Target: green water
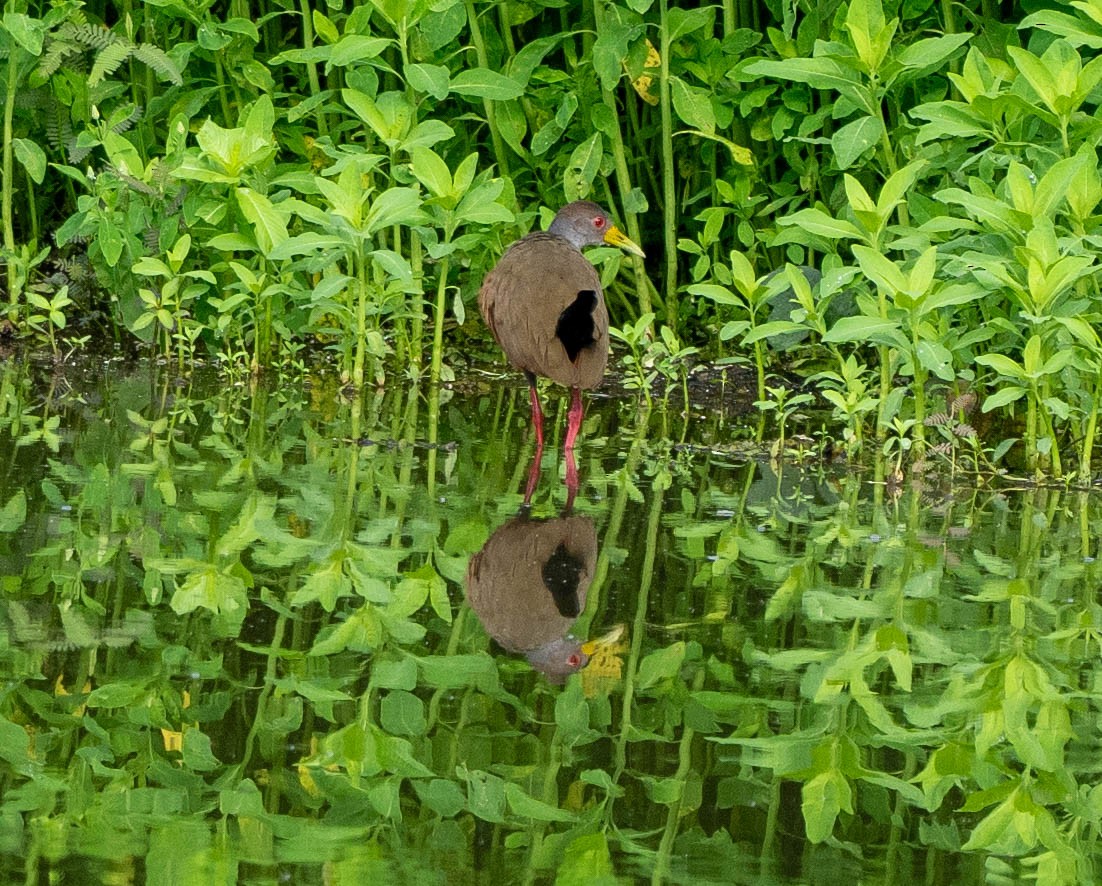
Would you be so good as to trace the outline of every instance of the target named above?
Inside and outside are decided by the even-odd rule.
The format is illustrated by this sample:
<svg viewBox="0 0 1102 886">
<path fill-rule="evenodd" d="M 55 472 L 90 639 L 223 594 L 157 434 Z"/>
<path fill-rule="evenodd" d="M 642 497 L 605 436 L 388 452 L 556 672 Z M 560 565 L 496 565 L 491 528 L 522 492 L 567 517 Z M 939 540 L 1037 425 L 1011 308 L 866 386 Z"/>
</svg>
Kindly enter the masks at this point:
<svg viewBox="0 0 1102 886">
<path fill-rule="evenodd" d="M 0 883 L 838 883 L 1093 882 L 1102 805 L 1099 746 L 1098 500 L 1095 493 L 998 489 L 937 472 L 898 488 L 874 484 L 871 472 L 793 452 L 780 462 L 754 454 L 739 403 L 711 404 L 688 417 L 625 397 L 591 397 L 578 455 L 581 486 L 568 514 L 561 441 L 567 398 L 547 390 L 548 442 L 530 512 L 520 511 L 532 454 L 524 387 L 475 373 L 461 390 L 432 391 L 399 383 L 349 399 L 324 376 L 249 387 L 201 377 L 182 385 L 149 368 L 106 364 L 52 374 L 13 360 L 0 370 Z M 520 604 L 496 584 L 487 623 L 510 638 L 495 643 L 464 596 L 469 560 L 482 549 L 482 570 L 547 535 L 567 601 L 550 614 L 528 570 Z M 532 630 L 594 639 L 622 626 L 622 635 L 561 684 L 532 667 L 521 650 Z"/>
</svg>

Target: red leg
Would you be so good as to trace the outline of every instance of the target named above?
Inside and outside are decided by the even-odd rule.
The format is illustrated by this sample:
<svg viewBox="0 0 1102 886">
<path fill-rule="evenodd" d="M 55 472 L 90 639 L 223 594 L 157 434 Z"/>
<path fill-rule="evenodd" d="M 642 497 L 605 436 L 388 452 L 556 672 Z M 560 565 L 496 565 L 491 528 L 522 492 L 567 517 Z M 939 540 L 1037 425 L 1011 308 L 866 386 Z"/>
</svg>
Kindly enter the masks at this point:
<svg viewBox="0 0 1102 886">
<path fill-rule="evenodd" d="M 565 515 L 571 511 L 576 494 L 579 488 L 580 482 L 573 449 L 565 449 L 565 483 L 567 490 L 567 498 L 563 512 Z"/>
<path fill-rule="evenodd" d="M 543 416 L 539 400 L 534 376 L 529 376 L 529 385 L 531 412 L 531 420 L 535 429 L 537 446 L 537 450 L 542 450 L 543 444 Z"/>
<path fill-rule="evenodd" d="M 576 439 L 580 430 L 583 417 L 583 407 L 581 397 L 580 389 L 576 387 L 572 389 L 572 400 L 570 409 L 568 415 L 568 424 L 564 448 L 567 452 L 571 452 L 574 447 Z"/>
<path fill-rule="evenodd" d="M 527 506 L 531 504 L 531 499 L 538 484 L 540 474 L 543 448 L 542 439 L 538 439 L 536 448 L 530 468 L 524 499 L 524 505 Z"/>
<path fill-rule="evenodd" d="M 565 473 L 565 481 L 568 495 L 566 505 L 567 512 L 571 508 L 580 483 L 574 453 L 574 446 L 581 426 L 583 415 L 583 409 L 580 390 L 573 387 L 571 405 L 568 415 L 568 424 L 564 447 Z"/>
</svg>

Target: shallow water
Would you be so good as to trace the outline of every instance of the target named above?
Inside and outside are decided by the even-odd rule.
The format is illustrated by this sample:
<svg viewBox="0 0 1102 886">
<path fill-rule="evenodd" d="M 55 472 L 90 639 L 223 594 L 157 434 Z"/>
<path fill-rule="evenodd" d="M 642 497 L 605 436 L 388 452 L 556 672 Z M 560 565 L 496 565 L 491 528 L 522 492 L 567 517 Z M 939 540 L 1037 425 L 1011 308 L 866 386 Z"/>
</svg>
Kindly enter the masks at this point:
<svg viewBox="0 0 1102 886">
<path fill-rule="evenodd" d="M 685 419 L 674 407 L 647 410 L 628 395 L 591 397 L 578 453 L 580 486 L 571 504 L 560 451 L 567 398 L 547 389 L 548 439 L 530 509 L 522 508 L 533 453 L 524 386 L 478 373 L 460 390 L 431 391 L 399 383 L 349 400 L 324 376 L 251 388 L 206 377 L 181 385 L 147 367 L 93 366 L 51 375 L 13 361 L 0 370 L 0 881 L 149 883 L 574 882 L 860 883 L 1091 882 L 1102 810 L 1098 748 L 1098 503 L 1092 495 L 982 488 L 949 482 L 947 471 L 898 489 L 872 483 L 873 473 L 794 452 L 777 462 L 758 453 L 740 403 L 713 403 Z M 570 631 L 580 641 L 605 638 L 579 673 L 545 675 L 524 653 Z M 480 583 L 466 600 L 471 557 Z"/>
</svg>

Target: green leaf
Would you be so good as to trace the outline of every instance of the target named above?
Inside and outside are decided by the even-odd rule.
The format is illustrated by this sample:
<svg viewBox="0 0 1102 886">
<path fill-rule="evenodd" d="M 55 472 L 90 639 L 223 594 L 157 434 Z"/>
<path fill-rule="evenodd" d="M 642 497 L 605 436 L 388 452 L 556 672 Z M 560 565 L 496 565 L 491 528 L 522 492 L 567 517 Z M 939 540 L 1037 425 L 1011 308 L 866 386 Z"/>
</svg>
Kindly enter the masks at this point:
<svg viewBox="0 0 1102 886">
<path fill-rule="evenodd" d="M 1027 389 L 1023 387 L 1014 385 L 1010 385 L 1002 388 L 985 398 L 982 408 L 982 412 L 986 413 L 1020 399 L 1028 393 Z"/>
<path fill-rule="evenodd" d="M 0 716 L 0 757 L 18 770 L 28 766 L 30 761 L 29 753 L 30 743 L 30 737 L 23 727 Z"/>
<path fill-rule="evenodd" d="M 883 291 L 892 296 L 908 290 L 907 281 L 898 265 L 878 251 L 862 245 L 854 245 L 853 250 L 854 254 L 858 259 L 862 272 Z"/>
<path fill-rule="evenodd" d="M 603 154 L 603 139 L 600 132 L 594 132 L 589 138 L 574 149 L 564 172 L 564 189 L 568 200 L 579 199 L 588 195 L 599 170 Z"/>
<path fill-rule="evenodd" d="M 416 660 L 423 680 L 431 688 L 454 689 L 469 686 L 488 692 L 496 691 L 498 684 L 498 671 L 493 658 L 486 654 L 470 654 L 472 655 L 428 656 Z"/>
<path fill-rule="evenodd" d="M 505 795 L 510 809 L 514 814 L 529 820 L 540 821 L 560 821 L 565 822 L 574 821 L 576 816 L 572 813 L 531 797 L 517 784 L 511 782 L 505 785 Z"/>
<path fill-rule="evenodd" d="M 425 734 L 427 727 L 422 700 L 411 693 L 403 690 L 394 690 L 385 695 L 380 704 L 380 724 L 384 730 L 394 735 L 417 736 Z"/>
<path fill-rule="evenodd" d="M 716 128 L 716 120 L 709 93 L 700 88 L 688 85 L 680 77 L 672 76 L 670 80 L 671 97 L 674 110 L 684 123 L 707 134 L 713 134 Z"/>
<path fill-rule="evenodd" d="M 864 154 L 879 142 L 882 136 L 883 128 L 878 118 L 871 116 L 862 116 L 838 129 L 831 137 L 831 144 L 834 151 L 837 165 L 840 170 L 849 169 Z"/>
<path fill-rule="evenodd" d="M 748 345 L 760 340 L 797 331 L 807 332 L 808 327 L 794 321 L 780 320 L 767 322 L 759 325 L 745 335 L 742 340 L 743 345 Z"/>
<path fill-rule="evenodd" d="M 844 90 L 860 84 L 860 74 L 854 69 L 829 58 L 794 58 L 781 61 L 767 60 L 756 61 L 746 66 L 745 72 L 753 76 L 764 76 L 775 77 L 782 80 L 805 83 L 817 89 L 830 90 Z M 867 112 L 872 113 L 875 109 L 868 107 Z"/>
<path fill-rule="evenodd" d="M 958 33 L 922 39 L 908 45 L 895 55 L 893 60 L 907 68 L 918 69 L 917 73 L 934 70 L 940 67 L 944 61 L 954 54 L 972 38 L 971 33 Z"/>
<path fill-rule="evenodd" d="M 916 350 L 916 357 L 925 369 L 945 381 L 953 381 L 956 376 L 951 352 L 939 342 L 924 339 L 919 341 Z"/>
<path fill-rule="evenodd" d="M 524 94 L 524 87 L 512 78 L 485 68 L 475 68 L 461 71 L 451 80 L 451 93 L 500 101 L 506 101 L 519 98 Z"/>
<path fill-rule="evenodd" d="M 1025 381 L 1028 377 L 1024 368 L 1012 359 L 1001 354 L 983 354 L 976 357 L 976 362 L 990 367 L 1000 374 L 1008 378 Z"/>
<path fill-rule="evenodd" d="M 211 738 L 196 727 L 184 730 L 182 745 L 183 759 L 184 764 L 188 769 L 199 772 L 208 772 L 216 769 L 222 764 L 213 753 L 211 747 Z"/>
<path fill-rule="evenodd" d="M 365 218 L 365 229 L 368 234 L 373 235 L 386 228 L 398 225 L 410 226 L 424 223 L 427 218 L 421 207 L 420 195 L 413 188 L 395 187 L 382 192 L 371 204 Z"/>
<path fill-rule="evenodd" d="M 7 11 L 3 13 L 2 23 L 4 29 L 20 47 L 33 56 L 37 57 L 41 55 L 45 37 L 48 27 L 46 22 L 39 18 L 35 18 L 22 13 Z"/>
<path fill-rule="evenodd" d="M 600 830 L 594 833 L 589 833 L 574 837 L 566 846 L 561 861 L 556 870 L 556 886 L 587 886 L 591 884 L 603 886 L 617 882 L 605 832 Z"/>
<path fill-rule="evenodd" d="M 645 657 L 640 664 L 637 679 L 637 687 L 641 690 L 647 689 L 665 680 L 671 679 L 678 675 L 686 653 L 686 645 L 684 641 L 678 641 L 664 648 L 656 650 Z"/>
<path fill-rule="evenodd" d="M 174 612 L 181 615 L 203 608 L 219 614 L 242 615 L 249 605 L 245 585 L 241 578 L 236 575 L 221 571 L 213 565 L 208 565 L 190 574 L 172 597 L 171 606 Z"/>
<path fill-rule="evenodd" d="M 146 698 L 148 694 L 148 686 L 146 681 L 142 679 L 134 680 L 117 680 L 94 689 L 89 695 L 86 702 L 89 708 L 114 708 L 127 707 L 135 704 Z"/>
<path fill-rule="evenodd" d="M 701 283 L 689 285 L 686 290 L 691 294 L 701 296 L 723 305 L 741 306 L 745 304 L 743 300 L 729 289 L 715 284 Z"/>
<path fill-rule="evenodd" d="M 287 226 L 290 214 L 287 210 L 276 206 L 265 196 L 247 187 L 235 189 L 242 214 L 251 225 L 258 245 L 264 255 L 270 255 L 274 249 L 282 245 L 289 237 Z"/>
<path fill-rule="evenodd" d="M 1027 50 L 1016 46 L 1008 46 L 1006 50 L 1015 68 L 1028 82 L 1040 99 L 1053 113 L 1058 114 L 1058 91 L 1051 72 L 1046 64 L 1039 58 Z"/>
<path fill-rule="evenodd" d="M 21 489 L 15 492 L 0 511 L 0 532 L 12 533 L 21 528 L 27 518 L 27 502 L 25 492 Z"/>
<path fill-rule="evenodd" d="M 410 151 L 410 168 L 416 178 L 435 196 L 457 198 L 458 196 L 453 190 L 453 182 L 451 173 L 445 161 L 434 151 L 430 148 L 422 146 L 415 146 Z"/>
<path fill-rule="evenodd" d="M 835 324 L 823 337 L 824 342 L 832 343 L 843 342 L 867 342 L 871 336 L 898 331 L 900 327 L 897 321 L 860 316 L 840 318 Z"/>
<path fill-rule="evenodd" d="M 41 184 L 44 180 L 47 164 L 46 154 L 38 144 L 30 140 L 22 138 L 14 138 L 12 142 L 15 157 L 24 168 L 33 181 L 37 184 Z"/>
<path fill-rule="evenodd" d="M 467 805 L 471 813 L 487 822 L 503 824 L 506 801 L 504 781 L 499 777 L 481 770 L 469 771 L 461 767 L 459 775 L 467 781 Z"/>
<path fill-rule="evenodd" d="M 838 769 L 830 769 L 820 773 L 805 784 L 802 790 L 802 810 L 808 839 L 813 843 L 821 843 L 831 836 L 838 815 L 842 810 L 852 814 L 852 790 L 844 775 Z"/>
<path fill-rule="evenodd" d="M 407 82 L 415 91 L 424 92 L 441 101 L 448 96 L 450 85 L 450 75 L 448 67 L 423 63 L 412 63 L 405 66 L 404 73 Z"/>
<path fill-rule="evenodd" d="M 855 225 L 848 221 L 834 218 L 821 210 L 813 208 L 808 208 L 780 219 L 779 223 L 786 226 L 796 226 L 810 233 L 830 239 L 863 239 L 864 235 Z"/>
<path fill-rule="evenodd" d="M 885 181 L 876 204 L 876 211 L 885 219 L 895 207 L 905 201 L 907 193 L 913 185 L 927 164 L 925 160 L 920 159 L 911 162 L 894 173 Z"/>
<path fill-rule="evenodd" d="M 328 64 L 337 67 L 345 67 L 378 57 L 386 48 L 395 42 L 391 39 L 354 34 L 347 34 L 336 45 L 332 47 L 327 55 Z"/>
<path fill-rule="evenodd" d="M 425 806 L 444 818 L 453 817 L 466 808 L 467 804 L 466 796 L 455 782 L 444 779 L 433 779 L 429 781 L 414 781 L 414 787 L 419 798 Z"/>
<path fill-rule="evenodd" d="M 710 25 L 714 21 L 715 13 L 713 7 L 688 8 L 677 6 L 671 6 L 668 13 L 668 20 L 669 38 L 671 42 Z"/>
</svg>

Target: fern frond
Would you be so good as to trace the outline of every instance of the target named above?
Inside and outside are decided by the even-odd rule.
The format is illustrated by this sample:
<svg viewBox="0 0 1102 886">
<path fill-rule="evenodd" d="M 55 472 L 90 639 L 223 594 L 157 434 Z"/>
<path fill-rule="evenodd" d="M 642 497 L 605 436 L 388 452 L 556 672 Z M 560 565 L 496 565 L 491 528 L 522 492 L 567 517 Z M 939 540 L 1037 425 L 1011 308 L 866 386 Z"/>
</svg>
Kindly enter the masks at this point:
<svg viewBox="0 0 1102 886">
<path fill-rule="evenodd" d="M 94 87 L 116 71 L 129 57 L 135 48 L 132 44 L 120 42 L 111 44 L 98 53 L 94 64 L 87 81 L 89 87 Z"/>
<path fill-rule="evenodd" d="M 48 44 L 39 62 L 36 73 L 44 80 L 48 79 L 62 67 L 66 57 L 81 52 L 80 47 L 71 42 L 60 39 L 52 39 Z"/>
<path fill-rule="evenodd" d="M 137 122 L 143 117 L 143 107 L 129 104 L 117 110 L 111 115 L 109 122 L 109 129 L 116 134 L 120 134 L 129 130 Z M 124 116 L 120 116 L 120 113 L 127 108 L 130 108 Z"/>
<path fill-rule="evenodd" d="M 103 26 L 86 23 L 62 26 L 59 30 L 59 35 L 64 38 L 68 38 L 87 47 L 102 51 L 113 45 L 120 43 L 125 45 L 129 42 Z"/>
<path fill-rule="evenodd" d="M 136 46 L 133 53 L 134 57 L 150 68 L 164 80 L 178 86 L 184 85 L 182 75 L 176 65 L 166 53 L 154 45 L 146 43 L 141 43 Z"/>
<path fill-rule="evenodd" d="M 950 405 L 950 412 L 967 414 L 971 412 L 977 401 L 976 394 L 970 391 L 962 394 L 954 398 Z"/>
</svg>

